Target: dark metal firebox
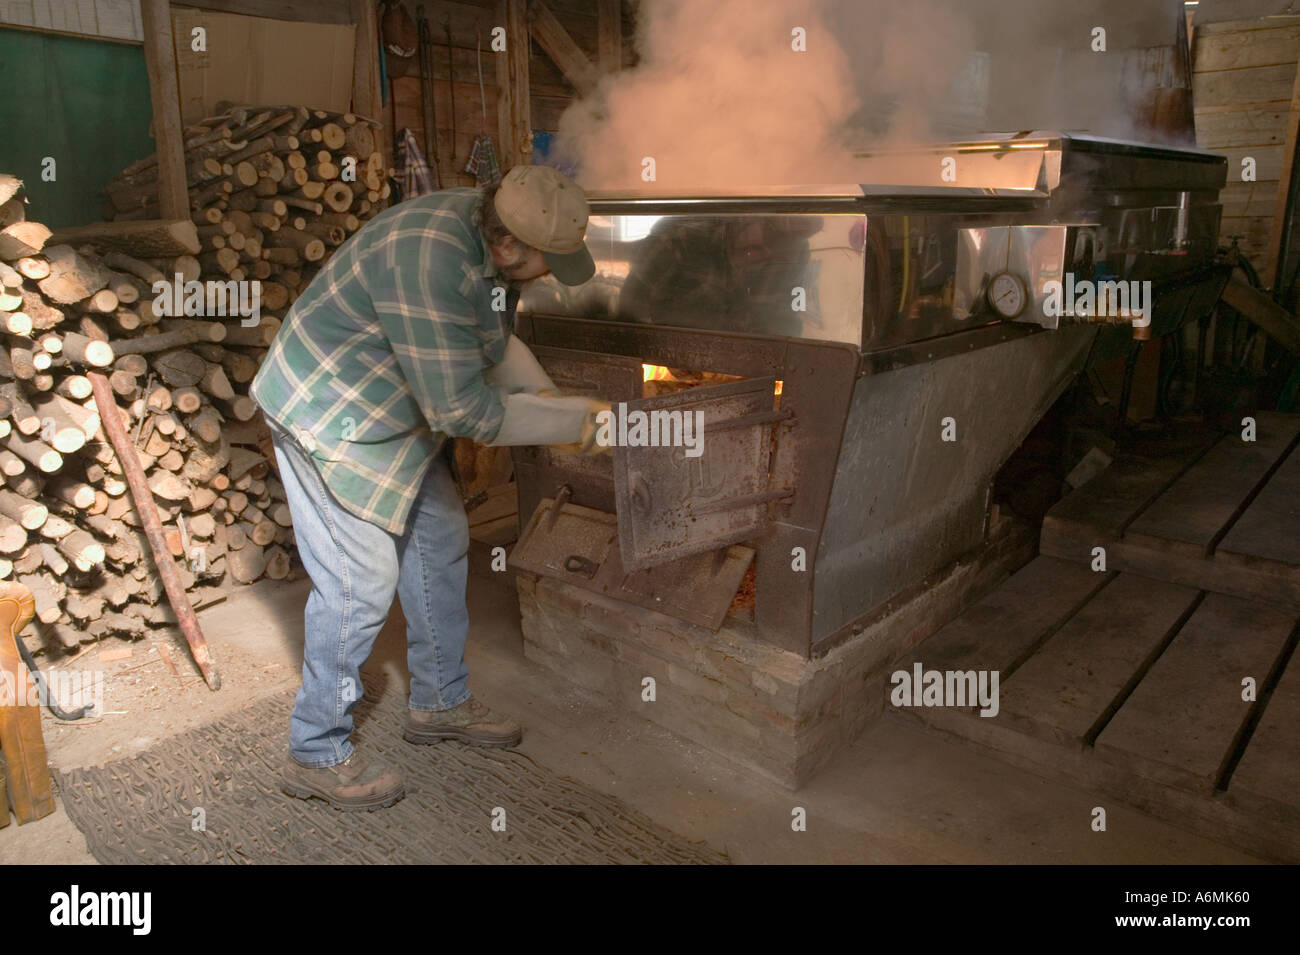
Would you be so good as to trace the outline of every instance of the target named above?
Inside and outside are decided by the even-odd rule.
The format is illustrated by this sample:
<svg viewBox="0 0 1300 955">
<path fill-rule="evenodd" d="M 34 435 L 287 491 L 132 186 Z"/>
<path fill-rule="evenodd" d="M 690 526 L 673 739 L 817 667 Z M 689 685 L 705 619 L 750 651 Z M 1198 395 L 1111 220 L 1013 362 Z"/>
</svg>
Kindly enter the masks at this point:
<svg viewBox="0 0 1300 955">
<path fill-rule="evenodd" d="M 515 450 L 523 533 L 511 559 L 514 566 L 716 630 L 752 564 L 755 630 L 763 641 L 810 656 L 931 573 L 982 545 L 992 478 L 1081 367 L 1099 332 L 1099 320 L 1055 318 L 1045 304 L 1052 281 L 1152 282 L 1151 334 L 1216 301 L 1225 276 L 1213 263 L 1226 161 L 1212 154 L 1042 132 L 861 157 L 865 185 L 710 196 L 594 195 L 588 238 L 599 269 L 595 279 L 574 291 L 542 282 L 525 294 L 516 328 L 563 391 L 597 396 L 633 411 L 699 411 L 705 421 L 703 452 L 694 457 L 683 447 L 616 447 L 612 456 L 585 459 L 540 447 Z M 998 312 L 990 286 L 1000 275 L 1025 297 L 1017 313 Z M 680 379 L 669 394 L 646 394 L 651 371 Z"/>
</svg>

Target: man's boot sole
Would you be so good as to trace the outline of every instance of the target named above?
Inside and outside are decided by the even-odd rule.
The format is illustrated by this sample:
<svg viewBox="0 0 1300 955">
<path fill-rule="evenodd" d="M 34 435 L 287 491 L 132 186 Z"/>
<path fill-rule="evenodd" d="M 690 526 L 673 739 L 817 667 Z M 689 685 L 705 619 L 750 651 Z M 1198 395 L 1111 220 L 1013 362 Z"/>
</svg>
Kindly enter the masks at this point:
<svg viewBox="0 0 1300 955">
<path fill-rule="evenodd" d="M 469 745 L 487 748 L 509 748 L 518 745 L 522 739 L 522 730 L 509 737 L 486 737 L 476 736 L 466 731 L 446 730 L 419 730 L 408 727 L 403 731 L 403 738 L 408 742 L 419 745 L 428 745 L 445 741 L 456 741 Z"/>
<path fill-rule="evenodd" d="M 304 800 L 314 798 L 320 799 L 337 809 L 345 811 L 373 811 L 393 806 L 404 798 L 405 794 L 404 786 L 395 792 L 383 793 L 354 800 L 342 800 L 305 787 L 298 786 L 286 781 L 281 781 L 281 789 L 285 794 Z"/>
</svg>

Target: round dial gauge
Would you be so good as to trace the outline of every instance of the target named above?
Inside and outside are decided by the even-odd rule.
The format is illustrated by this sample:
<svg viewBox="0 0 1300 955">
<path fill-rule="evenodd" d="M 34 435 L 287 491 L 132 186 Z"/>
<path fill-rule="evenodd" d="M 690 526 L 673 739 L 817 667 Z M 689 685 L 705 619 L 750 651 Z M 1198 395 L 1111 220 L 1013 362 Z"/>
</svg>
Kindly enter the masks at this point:
<svg viewBox="0 0 1300 955">
<path fill-rule="evenodd" d="M 989 305 L 1001 316 L 1008 319 L 1016 318 L 1026 309 L 1029 297 L 1025 282 L 1018 275 L 1004 271 L 993 276 L 988 285 L 986 295 Z"/>
</svg>

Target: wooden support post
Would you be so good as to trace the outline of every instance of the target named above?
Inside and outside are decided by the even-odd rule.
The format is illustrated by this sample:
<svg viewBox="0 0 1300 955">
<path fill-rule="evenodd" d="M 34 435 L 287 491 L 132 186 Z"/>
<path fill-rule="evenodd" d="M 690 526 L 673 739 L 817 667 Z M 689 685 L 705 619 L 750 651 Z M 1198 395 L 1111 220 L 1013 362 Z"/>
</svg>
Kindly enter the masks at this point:
<svg viewBox="0 0 1300 955">
<path fill-rule="evenodd" d="M 20 630 L 34 617 L 35 601 L 28 588 L 15 582 L 0 582 L 0 673 L 6 681 L 12 680 L 13 698 L 0 700 L 0 750 L 4 753 L 8 789 L 18 821 L 23 824 L 50 814 L 57 808 L 52 792 L 41 725 L 40 706 L 28 704 L 35 699 L 30 676 L 17 648 Z"/>
<path fill-rule="evenodd" d="M 1285 276 L 1275 275 L 1278 257 L 1281 249 L 1285 226 L 1285 211 L 1290 190 L 1297 138 L 1300 133 L 1300 62 L 1298 62 L 1291 101 L 1283 152 L 1282 166 L 1279 178 L 1277 195 L 1266 257 L 1259 271 L 1263 287 L 1272 288 L 1278 281 L 1285 281 Z"/>
<path fill-rule="evenodd" d="M 378 59 L 379 31 L 374 0 L 350 0 L 353 21 L 356 27 L 352 97 L 352 110 L 380 122 L 384 121 Z M 385 170 L 392 166 L 391 147 L 391 134 L 376 136 L 377 146 L 382 155 Z"/>
<path fill-rule="evenodd" d="M 532 35 L 581 96 L 589 94 L 595 87 L 599 74 L 582 50 L 551 12 L 542 0 L 534 0 L 529 9 L 529 27 Z"/>
<path fill-rule="evenodd" d="M 597 30 L 598 58 L 598 68 L 601 73 L 612 73 L 621 69 L 622 61 L 621 8 L 620 0 L 597 0 L 598 25 Z"/>
<path fill-rule="evenodd" d="M 157 145 L 159 202 L 161 217 L 169 219 L 189 219 L 189 210 L 184 145 L 176 68 L 176 62 L 168 0 L 140 0 L 145 58 L 151 94 L 154 139 Z"/>
<path fill-rule="evenodd" d="M 502 145 L 502 173 L 514 165 L 530 163 L 532 150 L 531 114 L 529 84 L 529 44 L 526 0 L 498 0 L 498 21 L 505 26 L 507 47 L 504 54 L 497 54 L 497 71 L 499 94 L 499 133 Z"/>
</svg>

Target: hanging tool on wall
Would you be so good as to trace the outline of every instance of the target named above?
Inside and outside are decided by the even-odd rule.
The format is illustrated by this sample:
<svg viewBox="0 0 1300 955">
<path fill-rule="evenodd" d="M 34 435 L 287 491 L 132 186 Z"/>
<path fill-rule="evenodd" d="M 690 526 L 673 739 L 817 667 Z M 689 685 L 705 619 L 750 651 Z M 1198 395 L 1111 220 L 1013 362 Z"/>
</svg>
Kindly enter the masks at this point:
<svg viewBox="0 0 1300 955">
<path fill-rule="evenodd" d="M 415 54 L 417 42 L 416 28 L 409 14 L 399 1 L 394 0 L 386 5 L 380 19 L 384 48 L 390 53 L 401 58 L 409 58 Z"/>
<path fill-rule="evenodd" d="M 390 57 L 408 59 L 415 55 L 418 43 L 416 25 L 399 0 L 388 0 L 382 4 L 379 18 L 381 38 L 379 60 L 381 89 L 385 97 L 383 105 L 396 102 L 393 93 L 393 76 L 390 67 Z M 393 156 L 401 143 L 394 122 Z M 398 70 L 398 75 L 405 75 L 405 68 Z"/>
<path fill-rule="evenodd" d="M 456 133 L 455 108 L 454 54 L 450 26 L 450 17 L 446 16 L 444 20 L 444 29 L 447 43 L 451 117 L 451 143 L 449 160 L 454 169 L 457 140 Z"/>
<path fill-rule="evenodd" d="M 422 119 L 424 131 L 425 152 L 432 175 L 432 185 L 435 190 L 440 188 L 440 178 L 436 120 L 436 107 L 434 94 L 433 57 L 433 45 L 429 22 L 425 14 L 425 7 L 421 4 L 417 9 L 417 26 L 421 88 Z"/>
<path fill-rule="evenodd" d="M 480 186 L 496 180 L 501 174 L 493 142 L 487 131 L 485 93 L 484 88 L 481 55 L 482 38 L 480 29 L 476 26 L 476 36 L 477 70 L 481 107 L 481 130 L 474 141 L 465 171 L 475 176 L 476 184 Z"/>
</svg>

